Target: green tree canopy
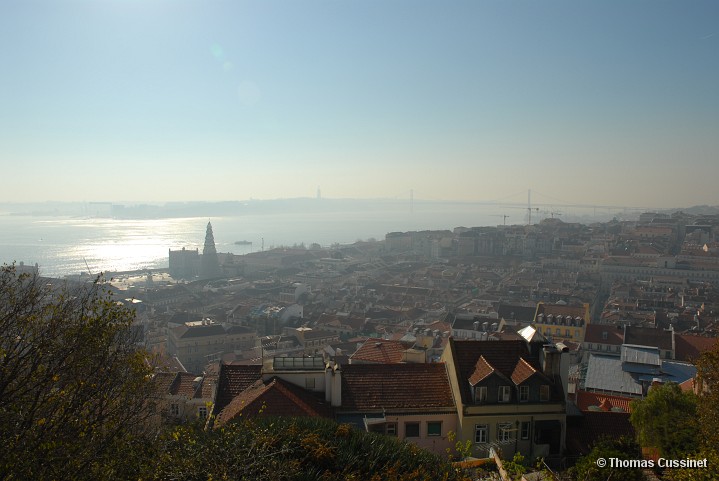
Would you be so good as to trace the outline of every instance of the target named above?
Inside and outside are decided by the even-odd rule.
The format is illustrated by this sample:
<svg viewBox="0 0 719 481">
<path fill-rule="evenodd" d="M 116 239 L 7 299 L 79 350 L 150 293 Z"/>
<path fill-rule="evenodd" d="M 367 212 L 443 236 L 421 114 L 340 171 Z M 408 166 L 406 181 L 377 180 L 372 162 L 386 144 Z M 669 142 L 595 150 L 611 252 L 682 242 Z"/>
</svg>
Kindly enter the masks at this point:
<svg viewBox="0 0 719 481">
<path fill-rule="evenodd" d="M 697 361 L 697 374 L 699 390 L 698 403 L 698 411 L 699 427 L 702 445 L 715 450 L 719 448 L 719 344 L 715 344 L 714 349 L 703 353 Z"/>
<path fill-rule="evenodd" d="M 637 460 L 641 458 L 640 448 L 634 440 L 629 437 L 622 437 L 618 439 L 602 439 L 595 444 L 591 452 L 579 460 L 575 466 L 570 469 L 568 473 L 571 479 L 578 481 L 605 481 L 609 480 L 626 481 L 641 481 L 645 479 L 641 468 L 635 467 L 615 467 L 608 461 L 613 458 L 625 460 Z M 600 467 L 597 462 L 600 459 L 605 460 L 605 465 Z"/>
<path fill-rule="evenodd" d="M 652 387 L 645 398 L 632 402 L 632 412 L 629 419 L 637 433 L 639 443 L 644 447 L 651 447 L 658 448 L 663 457 L 676 458 L 696 452 L 698 445 L 697 398 L 692 392 L 685 392 L 675 383 L 668 383 Z"/>
<path fill-rule="evenodd" d="M 697 411 L 699 423 L 699 452 L 691 459 L 707 459 L 707 468 L 684 468 L 667 470 L 664 474 L 665 478 L 674 481 L 716 481 L 719 477 L 719 344 L 715 344 L 714 349 L 703 353 L 696 363 L 698 372 L 697 374 L 699 391 Z"/>
<path fill-rule="evenodd" d="M 12 266 L 1 266 L 0 271 L 0 433 L 0 479 L 113 479 L 130 477 L 138 465 L 131 462 L 133 454 L 141 448 L 141 437 L 137 436 L 150 409 L 147 399 L 150 372 L 144 352 L 137 348 L 133 312 L 114 302 L 100 282 L 72 286 L 64 282 L 47 280 L 36 275 L 18 274 Z"/>
<path fill-rule="evenodd" d="M 470 481 L 445 460 L 412 444 L 384 435 L 364 432 L 330 420 L 318 418 L 261 418 L 252 420 L 242 420 L 208 432 L 191 425 L 179 426 L 161 438 L 161 455 L 150 464 L 143 478 L 148 480 L 203 481 L 210 479 L 269 481 L 289 480 L 318 481 L 326 480 L 409 481 Z"/>
</svg>

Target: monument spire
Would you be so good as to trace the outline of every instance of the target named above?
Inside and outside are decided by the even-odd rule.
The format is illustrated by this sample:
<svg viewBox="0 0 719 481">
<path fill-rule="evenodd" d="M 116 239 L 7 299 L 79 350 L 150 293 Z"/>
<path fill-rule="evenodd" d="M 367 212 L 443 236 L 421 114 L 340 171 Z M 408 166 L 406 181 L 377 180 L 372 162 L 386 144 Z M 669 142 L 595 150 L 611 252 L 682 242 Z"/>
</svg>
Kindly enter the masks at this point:
<svg viewBox="0 0 719 481">
<path fill-rule="evenodd" d="M 208 220 L 205 239 L 202 256 L 201 265 L 201 278 L 213 278 L 220 277 L 221 273 L 214 238 L 211 222 Z"/>
</svg>

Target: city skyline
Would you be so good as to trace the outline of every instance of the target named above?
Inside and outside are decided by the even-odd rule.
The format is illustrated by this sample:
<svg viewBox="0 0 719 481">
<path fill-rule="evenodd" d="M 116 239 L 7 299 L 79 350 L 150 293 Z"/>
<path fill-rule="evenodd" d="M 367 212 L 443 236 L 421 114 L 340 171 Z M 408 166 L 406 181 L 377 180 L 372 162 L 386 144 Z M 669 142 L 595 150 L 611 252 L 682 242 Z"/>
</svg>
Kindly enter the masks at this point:
<svg viewBox="0 0 719 481">
<path fill-rule="evenodd" d="M 719 6 L 714 2 L 525 2 L 461 1 L 449 5 L 431 1 L 355 2 L 323 1 L 304 2 L 86 1 L 63 2 L 11 0 L 0 4 L 0 165 L 5 183 L 0 202 L 67 201 L 210 201 L 314 197 L 319 187 L 325 198 L 406 198 L 478 202 L 509 199 L 520 204 L 529 189 L 566 204 L 677 207 L 719 204 L 714 183 L 719 174 L 719 25 Z"/>
</svg>

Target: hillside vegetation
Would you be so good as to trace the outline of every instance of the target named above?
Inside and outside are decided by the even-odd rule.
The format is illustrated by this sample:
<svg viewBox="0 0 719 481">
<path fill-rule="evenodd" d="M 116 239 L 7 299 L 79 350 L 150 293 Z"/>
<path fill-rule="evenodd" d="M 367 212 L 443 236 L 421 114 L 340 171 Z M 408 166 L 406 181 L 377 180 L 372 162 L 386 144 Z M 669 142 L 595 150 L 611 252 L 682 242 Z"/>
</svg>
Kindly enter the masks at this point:
<svg viewBox="0 0 719 481">
<path fill-rule="evenodd" d="M 144 479 L 189 481 L 196 480 L 335 480 L 400 480 L 405 481 L 466 480 L 447 461 L 414 445 L 386 436 L 363 432 L 330 420 L 314 418 L 276 418 L 269 419 L 246 420 L 207 432 L 193 426 L 179 426 L 162 437 L 156 461 L 147 466 Z"/>
</svg>

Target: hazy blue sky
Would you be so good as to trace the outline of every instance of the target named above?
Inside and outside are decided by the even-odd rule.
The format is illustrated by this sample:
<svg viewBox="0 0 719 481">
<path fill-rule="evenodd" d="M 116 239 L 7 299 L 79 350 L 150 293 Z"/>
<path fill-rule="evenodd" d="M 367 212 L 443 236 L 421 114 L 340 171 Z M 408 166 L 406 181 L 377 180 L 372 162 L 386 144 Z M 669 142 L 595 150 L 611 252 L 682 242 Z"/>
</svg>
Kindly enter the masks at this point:
<svg viewBox="0 0 719 481">
<path fill-rule="evenodd" d="M 719 203 L 719 2 L 712 0 L 579 1 L 267 0 L 1 0 L 0 11 L 0 201 L 59 200 L 220 200 L 314 196 L 319 185 L 324 197 L 408 197 L 412 188 L 416 199 L 525 200 L 528 188 L 536 199 L 578 203 L 666 207 Z"/>
</svg>

